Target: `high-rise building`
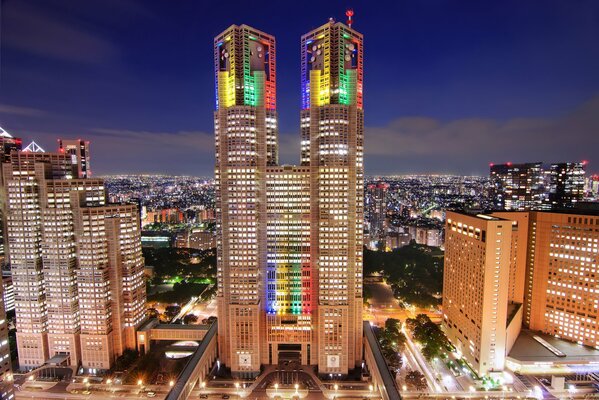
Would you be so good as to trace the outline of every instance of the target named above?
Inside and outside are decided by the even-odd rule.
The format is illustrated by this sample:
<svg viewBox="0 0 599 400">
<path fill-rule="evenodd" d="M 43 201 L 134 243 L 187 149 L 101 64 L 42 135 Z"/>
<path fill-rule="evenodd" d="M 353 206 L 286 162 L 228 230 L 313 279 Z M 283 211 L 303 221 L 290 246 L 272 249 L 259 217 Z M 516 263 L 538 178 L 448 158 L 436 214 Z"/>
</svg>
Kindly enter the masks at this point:
<svg viewBox="0 0 599 400">
<path fill-rule="evenodd" d="M 548 188 L 546 188 L 546 178 L 542 162 L 531 163 L 515 164 L 511 163 L 490 165 L 490 176 L 494 191 L 495 207 L 499 210 L 514 211 L 535 210 L 548 209 L 550 206 L 548 196 Z"/>
<path fill-rule="evenodd" d="M 570 212 L 549 212 L 545 213 L 531 213 L 527 259 L 528 267 L 525 284 L 524 301 L 524 324 L 533 330 L 539 331 L 588 346 L 599 348 L 599 293 L 596 289 L 599 275 L 599 214 Z"/>
<path fill-rule="evenodd" d="M 590 362 L 577 354 L 571 358 L 557 348 L 558 342 L 550 343 L 539 335 L 556 338 L 599 349 L 599 295 L 595 290 L 599 268 L 599 213 L 591 210 L 499 212 L 488 215 L 468 215 L 448 211 L 446 228 L 444 285 L 443 296 L 444 327 L 451 341 L 480 375 L 502 369 L 509 354 L 512 360 L 512 367 L 528 363 L 537 369 L 543 366 L 551 368 L 552 362 L 561 370 L 565 366 Z M 526 344 L 548 350 L 555 360 L 544 354 L 535 359 L 535 350 L 527 350 L 524 361 L 516 360 L 509 351 L 520 338 L 522 329 L 535 332 L 533 341 Z"/>
<path fill-rule="evenodd" d="M 585 191 L 585 162 L 554 163 L 547 166 L 540 162 L 535 163 L 515 164 L 509 163 L 496 165 L 491 163 L 490 170 L 490 176 L 493 187 L 494 202 L 496 210 L 514 211 L 543 210 L 571 208 L 584 199 Z"/>
<path fill-rule="evenodd" d="M 232 26 L 216 37 L 214 42 L 217 106 L 215 114 L 217 213 L 219 343 L 220 359 L 238 376 L 256 376 L 263 364 L 275 364 L 285 359 L 295 359 L 303 364 L 317 365 L 321 374 L 345 374 L 361 363 L 362 315 L 363 145 L 362 77 L 362 36 L 347 26 L 331 21 L 302 37 L 302 57 L 301 166 L 278 166 L 275 78 L 275 38 L 245 25 Z"/>
<path fill-rule="evenodd" d="M 125 348 L 135 348 L 135 330 L 145 319 L 145 285 L 143 279 L 143 260 L 141 252 L 140 223 L 136 205 L 107 204 L 104 180 L 79 178 L 83 161 L 72 159 L 81 155 L 60 151 L 56 153 L 13 151 L 8 161 L 2 163 L 2 185 L 3 210 L 6 220 L 6 233 L 15 297 L 15 306 L 17 321 L 17 344 L 20 368 L 38 367 L 50 359 L 71 365 L 80 365 L 87 371 L 93 373 L 109 369 Z"/>
<path fill-rule="evenodd" d="M 302 36 L 301 43 L 302 104 L 301 119 L 301 163 L 311 167 L 310 197 L 311 205 L 311 262 L 316 276 L 314 294 L 317 305 L 316 337 L 319 373 L 344 373 L 360 363 L 362 343 L 362 292 L 364 172 L 363 159 L 364 131 L 363 94 L 363 36 L 343 23 L 330 22 Z"/>
<path fill-rule="evenodd" d="M 488 371 L 502 371 L 504 366 L 506 339 L 507 289 L 509 281 L 509 272 L 512 226 L 511 221 L 485 215 L 469 215 L 447 212 L 444 271 L 443 300 L 444 325 L 448 338 L 464 356 L 479 375 L 483 375 Z"/>
<path fill-rule="evenodd" d="M 548 171 L 550 186 L 550 193 L 549 197 L 552 208 L 556 209 L 569 208 L 575 207 L 576 203 L 584 199 L 585 177 L 585 162 L 572 162 L 570 163 L 559 163 L 551 164 Z"/>
<path fill-rule="evenodd" d="M 386 236 L 386 223 L 387 201 L 387 196 L 389 185 L 384 182 L 378 182 L 367 185 L 366 202 L 366 210 L 367 212 L 366 221 L 368 221 L 368 230 L 371 241 L 376 242 L 384 241 Z"/>
</svg>

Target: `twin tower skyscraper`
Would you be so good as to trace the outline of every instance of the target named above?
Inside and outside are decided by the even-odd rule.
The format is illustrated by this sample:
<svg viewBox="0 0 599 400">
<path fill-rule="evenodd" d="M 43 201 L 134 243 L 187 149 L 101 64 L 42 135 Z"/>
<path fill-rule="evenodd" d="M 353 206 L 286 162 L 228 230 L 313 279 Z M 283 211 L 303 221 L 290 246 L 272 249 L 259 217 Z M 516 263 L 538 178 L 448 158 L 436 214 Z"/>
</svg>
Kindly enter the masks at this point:
<svg viewBox="0 0 599 400">
<path fill-rule="evenodd" d="M 276 44 L 273 36 L 245 25 L 230 27 L 214 39 L 214 59 L 216 90 L 215 124 L 218 251 L 218 315 L 220 360 L 238 377 L 256 377 L 262 366 L 294 359 L 304 365 L 317 365 L 319 374 L 346 374 L 362 362 L 362 306 L 363 186 L 363 36 L 343 23 L 331 21 L 301 37 L 301 165 L 294 166 L 278 165 L 278 134 L 276 104 Z"/>
</svg>

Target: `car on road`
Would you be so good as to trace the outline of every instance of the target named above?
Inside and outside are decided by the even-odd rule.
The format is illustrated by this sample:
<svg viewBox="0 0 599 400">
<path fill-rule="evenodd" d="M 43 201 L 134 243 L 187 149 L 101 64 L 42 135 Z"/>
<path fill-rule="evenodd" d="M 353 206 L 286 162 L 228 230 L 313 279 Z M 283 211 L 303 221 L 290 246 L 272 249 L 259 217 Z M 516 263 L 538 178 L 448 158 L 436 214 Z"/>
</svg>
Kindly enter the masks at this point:
<svg viewBox="0 0 599 400">
<path fill-rule="evenodd" d="M 156 393 L 153 391 L 148 391 L 146 394 L 146 395 L 148 398 L 152 398 L 156 396 Z"/>
<path fill-rule="evenodd" d="M 208 395 L 206 394 L 201 394 L 199 397 L 202 399 L 207 399 L 208 397 Z"/>
<path fill-rule="evenodd" d="M 231 397 L 229 395 L 225 394 L 226 395 L 222 395 L 222 399 L 228 399 Z"/>
</svg>

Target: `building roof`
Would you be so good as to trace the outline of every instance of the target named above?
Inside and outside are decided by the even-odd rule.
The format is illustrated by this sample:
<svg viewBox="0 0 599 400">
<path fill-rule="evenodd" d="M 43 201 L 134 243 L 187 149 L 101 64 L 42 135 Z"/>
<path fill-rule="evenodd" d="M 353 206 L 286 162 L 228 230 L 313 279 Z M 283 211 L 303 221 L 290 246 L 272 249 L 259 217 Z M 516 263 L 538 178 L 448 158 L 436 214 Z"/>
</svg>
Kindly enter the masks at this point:
<svg viewBox="0 0 599 400">
<path fill-rule="evenodd" d="M 14 138 L 8 132 L 1 127 L 0 128 L 0 137 L 7 138 Z"/>
<path fill-rule="evenodd" d="M 527 330 L 522 330 L 509 353 L 508 357 L 513 359 L 521 363 L 549 363 L 564 364 L 599 363 L 599 350 L 586 346 L 581 345 L 538 332 Z M 553 351 L 542 344 L 535 337 L 539 338 L 551 347 Z"/>
</svg>

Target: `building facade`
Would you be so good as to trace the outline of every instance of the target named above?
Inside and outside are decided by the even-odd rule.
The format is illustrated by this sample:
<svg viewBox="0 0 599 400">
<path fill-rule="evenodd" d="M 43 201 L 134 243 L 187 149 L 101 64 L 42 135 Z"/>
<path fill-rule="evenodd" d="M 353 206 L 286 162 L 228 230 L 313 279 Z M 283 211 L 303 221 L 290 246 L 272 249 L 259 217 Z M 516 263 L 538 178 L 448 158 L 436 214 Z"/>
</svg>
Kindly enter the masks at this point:
<svg viewBox="0 0 599 400">
<path fill-rule="evenodd" d="M 301 166 L 278 166 L 276 101 L 275 38 L 245 25 L 231 27 L 214 39 L 217 109 L 215 113 L 216 158 L 219 342 L 221 359 L 235 375 L 256 376 L 263 364 L 275 364 L 284 359 L 296 359 L 303 364 L 317 365 L 321 374 L 346 374 L 361 362 L 362 352 L 363 136 L 362 84 L 362 36 L 346 25 L 330 22 L 302 37 Z"/>
<path fill-rule="evenodd" d="M 490 167 L 490 177 L 494 192 L 495 206 L 497 210 L 516 211 L 549 209 L 550 205 L 548 197 L 548 189 L 546 186 L 546 178 L 542 162 L 516 164 L 511 163 L 501 164 L 492 164 Z"/>
<path fill-rule="evenodd" d="M 599 348 L 599 293 L 596 289 L 599 281 L 599 214 L 573 213 L 530 213 L 529 248 L 527 258 L 529 268 L 525 284 L 524 309 L 524 322 L 531 330 L 536 330 L 584 345 Z"/>
<path fill-rule="evenodd" d="M 596 289 L 599 270 L 599 213 L 591 210 L 561 211 L 499 212 L 488 215 L 469 215 L 449 211 L 446 227 L 444 286 L 443 295 L 444 328 L 450 340 L 462 353 L 479 375 L 501 370 L 507 356 L 523 328 L 599 350 L 599 294 Z"/>
<path fill-rule="evenodd" d="M 387 223 L 386 219 L 387 205 L 387 197 L 389 185 L 383 181 L 367 185 L 366 200 L 366 210 L 367 212 L 366 219 L 369 223 L 368 229 L 371 242 L 377 243 L 382 242 L 382 248 L 385 249 L 385 241 L 387 234 Z"/>
<path fill-rule="evenodd" d="M 444 274 L 443 299 L 444 328 L 449 339 L 480 376 L 490 371 L 502 371 L 504 366 L 506 339 L 507 297 L 507 288 L 509 281 L 509 272 L 511 241 L 511 221 L 485 215 L 469 215 L 447 212 Z"/>
<path fill-rule="evenodd" d="M 569 162 L 546 165 L 540 162 L 532 163 L 514 164 L 510 163 L 502 164 L 490 164 L 490 176 L 495 198 L 495 209 L 505 211 L 552 210 L 574 208 L 576 204 L 584 199 L 585 193 L 585 170 L 586 162 Z"/>
<path fill-rule="evenodd" d="M 107 204 L 103 180 L 80 178 L 83 162 L 78 155 L 60 149 L 56 153 L 12 151 L 9 161 L 2 163 L 2 199 L 14 291 L 17 322 L 17 342 L 20 369 L 29 369 L 39 366 L 55 356 L 70 365 L 80 366 L 92 373 L 110 369 L 114 361 L 125 348 L 135 348 L 135 329 L 145 318 L 145 284 L 143 278 L 143 259 L 141 254 L 140 223 L 136 205 Z"/>
</svg>

